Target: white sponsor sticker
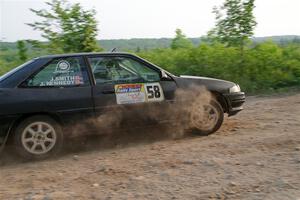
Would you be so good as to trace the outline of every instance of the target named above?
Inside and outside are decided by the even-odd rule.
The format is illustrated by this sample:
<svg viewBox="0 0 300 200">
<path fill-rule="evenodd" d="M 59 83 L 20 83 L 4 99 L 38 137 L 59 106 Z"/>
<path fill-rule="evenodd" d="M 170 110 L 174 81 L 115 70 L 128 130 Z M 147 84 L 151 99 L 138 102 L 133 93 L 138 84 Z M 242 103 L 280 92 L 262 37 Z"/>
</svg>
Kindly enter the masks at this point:
<svg viewBox="0 0 300 200">
<path fill-rule="evenodd" d="M 40 86 L 65 86 L 76 85 L 80 85 L 84 84 L 83 79 L 82 77 L 77 75 L 78 76 L 67 76 L 51 77 L 52 78 L 48 81 L 46 82 L 42 82 L 41 81 Z"/>
<path fill-rule="evenodd" d="M 149 102 L 162 101 L 164 100 L 164 96 L 163 91 L 159 83 L 145 83 L 147 84 L 140 83 L 137 83 L 133 84 L 123 84 L 115 85 L 115 89 L 117 104 L 132 104 L 136 103 Z"/>
<path fill-rule="evenodd" d="M 128 104 L 145 102 L 145 95 L 144 88 L 143 84 L 122 84 L 118 85 L 115 85 L 115 90 L 117 102 L 117 104 Z"/>
<path fill-rule="evenodd" d="M 56 67 L 56 69 L 54 73 L 69 73 L 70 71 L 70 64 L 69 62 L 65 60 L 60 60 L 62 61 L 59 61 Z"/>
</svg>

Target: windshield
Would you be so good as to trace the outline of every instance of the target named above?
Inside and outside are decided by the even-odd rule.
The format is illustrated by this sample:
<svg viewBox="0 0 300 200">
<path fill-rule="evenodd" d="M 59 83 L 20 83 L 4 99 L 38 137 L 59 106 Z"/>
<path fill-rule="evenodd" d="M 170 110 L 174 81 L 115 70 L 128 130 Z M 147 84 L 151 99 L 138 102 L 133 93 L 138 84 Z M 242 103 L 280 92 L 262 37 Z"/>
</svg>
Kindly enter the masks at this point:
<svg viewBox="0 0 300 200">
<path fill-rule="evenodd" d="M 34 60 L 35 59 L 28 61 L 25 63 L 17 67 L 12 70 L 1 76 L 0 77 L 0 82 L 1 82 L 12 75 L 13 74 L 20 70 L 27 65 L 33 62 Z"/>
</svg>

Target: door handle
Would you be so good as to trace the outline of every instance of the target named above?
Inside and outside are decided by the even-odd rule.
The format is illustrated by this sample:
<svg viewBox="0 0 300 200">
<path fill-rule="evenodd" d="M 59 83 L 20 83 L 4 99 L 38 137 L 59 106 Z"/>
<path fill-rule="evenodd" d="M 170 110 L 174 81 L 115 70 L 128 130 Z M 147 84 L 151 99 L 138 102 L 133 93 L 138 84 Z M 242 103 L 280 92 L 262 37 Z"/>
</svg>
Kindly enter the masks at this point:
<svg viewBox="0 0 300 200">
<path fill-rule="evenodd" d="M 114 94 L 116 92 L 113 90 L 104 90 L 100 93 L 105 94 Z"/>
</svg>

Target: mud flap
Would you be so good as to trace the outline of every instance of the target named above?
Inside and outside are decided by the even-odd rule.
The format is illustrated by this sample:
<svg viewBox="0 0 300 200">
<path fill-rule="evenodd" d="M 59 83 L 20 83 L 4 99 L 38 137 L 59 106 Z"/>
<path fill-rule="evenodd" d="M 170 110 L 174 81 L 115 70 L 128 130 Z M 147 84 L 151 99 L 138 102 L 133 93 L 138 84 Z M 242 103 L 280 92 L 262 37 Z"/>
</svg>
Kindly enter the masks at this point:
<svg viewBox="0 0 300 200">
<path fill-rule="evenodd" d="M 11 131 L 12 126 L 10 126 L 5 136 L 0 138 L 0 156 L 3 151 L 8 139 L 9 135 Z"/>
</svg>

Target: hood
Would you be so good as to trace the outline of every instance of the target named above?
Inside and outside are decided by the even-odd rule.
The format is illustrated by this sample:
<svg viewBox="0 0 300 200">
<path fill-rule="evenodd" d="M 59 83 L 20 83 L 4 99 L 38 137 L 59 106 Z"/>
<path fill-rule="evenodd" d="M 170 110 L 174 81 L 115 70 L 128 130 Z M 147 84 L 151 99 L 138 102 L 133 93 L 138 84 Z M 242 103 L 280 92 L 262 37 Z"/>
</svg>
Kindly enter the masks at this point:
<svg viewBox="0 0 300 200">
<path fill-rule="evenodd" d="M 236 85 L 235 83 L 229 81 L 218 79 L 206 77 L 192 76 L 184 75 L 179 76 L 181 77 L 177 77 L 176 81 L 178 82 L 179 86 L 184 88 L 187 87 L 194 85 L 205 86 L 208 90 L 213 91 L 215 91 L 223 93 L 228 93 L 230 88 Z"/>
</svg>

